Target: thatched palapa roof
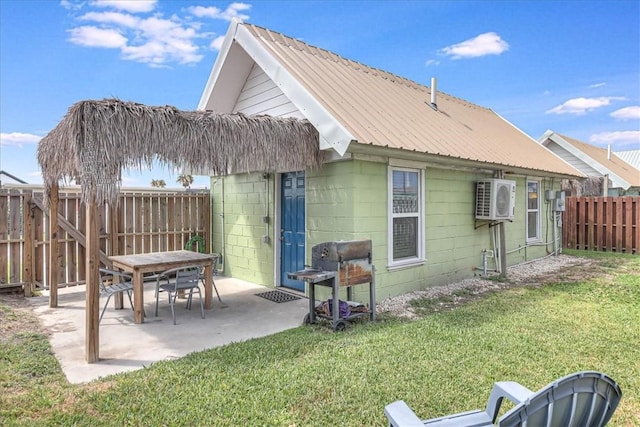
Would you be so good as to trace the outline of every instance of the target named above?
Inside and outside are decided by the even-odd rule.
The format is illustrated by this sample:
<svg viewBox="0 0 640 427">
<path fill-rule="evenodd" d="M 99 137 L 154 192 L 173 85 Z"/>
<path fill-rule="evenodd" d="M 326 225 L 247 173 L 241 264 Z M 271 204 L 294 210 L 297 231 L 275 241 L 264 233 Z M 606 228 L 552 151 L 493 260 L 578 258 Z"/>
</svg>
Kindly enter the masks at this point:
<svg viewBox="0 0 640 427">
<path fill-rule="evenodd" d="M 41 167 L 45 186 L 48 190 L 61 179 L 81 181 L 83 202 L 94 200 L 99 204 L 117 201 L 123 168 L 150 168 L 155 160 L 166 166 L 176 166 L 188 171 L 207 171 L 214 175 L 259 171 L 272 172 L 302 170 L 318 168 L 322 161 L 318 132 L 307 120 L 266 116 L 248 116 L 241 114 L 224 114 L 208 111 L 182 111 L 170 106 L 155 107 L 113 99 L 81 101 L 72 105 L 60 123 L 40 141 L 38 148 L 38 161 Z"/>
</svg>

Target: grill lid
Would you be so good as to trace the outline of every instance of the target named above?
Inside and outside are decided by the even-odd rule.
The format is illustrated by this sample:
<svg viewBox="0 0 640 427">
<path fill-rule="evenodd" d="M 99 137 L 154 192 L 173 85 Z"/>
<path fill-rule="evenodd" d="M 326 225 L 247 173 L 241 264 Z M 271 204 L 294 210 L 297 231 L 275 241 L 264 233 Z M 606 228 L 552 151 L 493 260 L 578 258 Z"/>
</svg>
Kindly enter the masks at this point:
<svg viewBox="0 0 640 427">
<path fill-rule="evenodd" d="M 360 259 L 368 259 L 369 264 L 371 262 L 372 244 L 371 240 L 353 240 L 349 241 L 341 241 L 325 242 L 312 247 L 312 263 L 315 268 L 317 263 L 322 261 L 337 262 L 342 262 Z"/>
</svg>

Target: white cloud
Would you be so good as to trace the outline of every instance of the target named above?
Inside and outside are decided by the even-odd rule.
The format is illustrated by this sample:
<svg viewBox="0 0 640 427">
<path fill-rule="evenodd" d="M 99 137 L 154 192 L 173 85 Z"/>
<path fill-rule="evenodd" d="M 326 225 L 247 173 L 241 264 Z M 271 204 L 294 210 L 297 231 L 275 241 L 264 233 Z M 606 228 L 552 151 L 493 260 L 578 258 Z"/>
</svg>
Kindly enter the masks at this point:
<svg viewBox="0 0 640 427">
<path fill-rule="evenodd" d="M 114 29 L 104 29 L 93 26 L 82 26 L 68 30 L 70 34 L 69 42 L 88 47 L 119 48 L 125 46 L 127 42 L 127 38 L 123 36 L 120 32 Z"/>
<path fill-rule="evenodd" d="M 429 59 L 431 60 L 427 60 L 425 64 L 427 67 L 432 66 L 436 66 L 440 64 L 440 61 L 433 59 Z"/>
<path fill-rule="evenodd" d="M 610 116 L 618 120 L 623 120 L 621 121 L 630 120 L 640 120 L 640 106 L 631 106 L 622 108 L 610 113 Z"/>
<path fill-rule="evenodd" d="M 590 138 L 590 142 L 595 143 L 616 145 L 617 148 L 624 147 L 631 147 L 637 150 L 640 146 L 640 131 L 615 131 L 613 132 L 604 132 L 592 135 Z"/>
<path fill-rule="evenodd" d="M 609 97 L 587 98 L 582 97 L 571 99 L 545 112 L 548 114 L 571 114 L 582 115 L 588 112 L 611 104 L 611 101 L 622 100 L 626 99 L 623 97 Z"/>
<path fill-rule="evenodd" d="M 157 4 L 157 0 L 93 0 L 88 3 L 92 6 L 101 7 L 107 7 L 119 10 L 123 10 L 128 12 L 137 13 L 141 13 L 150 12 L 154 10 Z"/>
<path fill-rule="evenodd" d="M 210 47 L 211 49 L 219 51 L 221 49 L 225 36 L 218 36 L 211 42 Z"/>
<path fill-rule="evenodd" d="M 487 32 L 479 35 L 473 38 L 460 43 L 445 47 L 439 50 L 439 53 L 449 56 L 453 59 L 458 59 L 478 57 L 489 55 L 498 55 L 509 49 L 509 46 L 507 42 L 502 39 L 499 35 L 494 32 Z"/>
<path fill-rule="evenodd" d="M 219 8 L 211 6 L 209 7 L 197 6 L 189 7 L 188 10 L 195 16 L 201 18 L 205 17 L 215 19 L 219 19 L 227 21 L 231 21 L 234 17 L 240 21 L 245 21 L 249 19 L 248 15 L 239 12 L 251 9 L 251 5 L 244 3 L 231 3 L 224 11 Z"/>
<path fill-rule="evenodd" d="M 123 174 L 122 179 L 122 186 L 142 186 L 139 179 L 130 177 Z"/>
<path fill-rule="evenodd" d="M 64 8 L 68 10 L 78 10 L 82 8 L 84 4 L 84 2 L 73 2 L 69 0 L 60 0 L 60 5 Z"/>
<path fill-rule="evenodd" d="M 130 28 L 135 28 L 141 20 L 133 15 L 117 12 L 89 12 L 78 18 L 85 21 L 92 21 L 97 22 L 103 24 L 113 24 L 118 26 L 122 26 Z"/>
<path fill-rule="evenodd" d="M 95 22 L 109 28 L 101 28 L 93 26 L 78 27 L 70 30 L 71 36 L 70 41 L 84 46 L 116 48 L 120 49 L 123 59 L 145 63 L 155 67 L 164 66 L 168 63 L 174 62 L 182 64 L 189 64 L 199 62 L 204 56 L 197 53 L 200 47 L 193 41 L 201 36 L 196 30 L 197 24 L 184 24 L 174 17 L 170 19 L 164 19 L 159 17 L 139 18 L 130 14 L 115 12 L 89 12 L 80 17 L 81 20 Z M 130 39 L 125 38 L 122 33 L 131 35 Z"/>
<path fill-rule="evenodd" d="M 23 145 L 34 144 L 38 143 L 42 137 L 37 135 L 26 133 L 13 132 L 11 133 L 0 133 L 0 146 L 15 146 L 22 147 Z"/>
<path fill-rule="evenodd" d="M 604 82 L 599 82 L 601 83 L 596 83 L 589 86 L 589 88 L 597 88 L 606 86 L 606 83 Z"/>
<path fill-rule="evenodd" d="M 199 52 L 209 43 L 210 49 L 219 49 L 225 37 L 219 37 L 211 40 L 215 33 L 201 30 L 205 23 L 196 21 L 192 16 L 181 17 L 177 14 L 165 19 L 159 11 L 152 16 L 140 16 L 133 13 L 152 11 L 156 7 L 157 2 L 120 1 L 94 0 L 88 3 L 89 10 L 77 18 L 87 24 L 68 30 L 70 34 L 69 41 L 82 46 L 119 49 L 122 59 L 144 63 L 154 67 L 165 67 L 171 64 L 195 64 L 205 57 Z M 213 7 L 192 7 L 185 9 L 197 17 L 229 20 L 233 18 L 248 19 L 248 16 L 239 12 L 250 9 L 251 5 L 243 3 L 232 3 L 224 10 Z M 107 7 L 118 10 L 104 11 L 95 9 L 97 7 Z"/>
</svg>

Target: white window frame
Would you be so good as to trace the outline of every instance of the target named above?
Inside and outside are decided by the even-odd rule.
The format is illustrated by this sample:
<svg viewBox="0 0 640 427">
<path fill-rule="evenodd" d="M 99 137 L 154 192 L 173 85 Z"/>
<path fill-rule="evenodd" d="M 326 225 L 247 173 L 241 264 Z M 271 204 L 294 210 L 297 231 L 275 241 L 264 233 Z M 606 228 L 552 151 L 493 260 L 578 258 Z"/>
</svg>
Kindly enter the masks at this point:
<svg viewBox="0 0 640 427">
<path fill-rule="evenodd" d="M 409 266 L 424 263 L 424 255 L 425 251 L 424 244 L 425 237 L 424 233 L 425 227 L 425 205 L 424 180 L 425 178 L 424 169 L 420 169 L 394 166 L 389 166 L 388 171 L 388 264 L 389 268 Z M 393 172 L 395 171 L 418 173 L 418 213 L 393 213 Z M 418 230 L 417 243 L 417 253 L 415 257 L 405 258 L 398 260 L 393 260 L 393 224 L 394 218 L 401 218 L 403 217 L 417 217 Z"/>
<path fill-rule="evenodd" d="M 525 224 L 526 242 L 536 242 L 541 241 L 541 216 L 542 212 L 541 193 L 541 181 L 533 179 L 527 179 L 526 182 L 525 201 L 526 207 Z M 537 186 L 537 208 L 533 209 L 529 207 L 529 184 L 534 182 Z M 529 214 L 534 212 L 538 215 L 536 215 L 537 220 L 536 227 L 536 236 L 533 237 L 529 236 Z"/>
</svg>

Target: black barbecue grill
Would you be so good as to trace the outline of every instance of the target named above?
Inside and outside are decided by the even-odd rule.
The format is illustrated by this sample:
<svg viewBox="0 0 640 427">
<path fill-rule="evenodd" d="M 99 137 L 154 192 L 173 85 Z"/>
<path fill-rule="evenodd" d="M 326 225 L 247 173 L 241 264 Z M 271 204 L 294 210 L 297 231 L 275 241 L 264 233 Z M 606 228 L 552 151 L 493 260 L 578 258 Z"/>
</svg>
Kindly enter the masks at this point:
<svg viewBox="0 0 640 427">
<path fill-rule="evenodd" d="M 351 241 L 338 241 L 321 243 L 312 247 L 312 267 L 287 274 L 288 278 L 296 280 L 302 280 L 309 284 L 309 314 L 305 316 L 304 323 L 315 323 L 316 317 L 323 317 L 331 319 L 334 330 L 343 330 L 346 326 L 346 321 L 369 314 L 371 320 L 375 320 L 375 271 L 372 261 L 372 245 L 371 240 L 355 240 Z M 351 301 L 352 297 L 352 286 L 369 283 L 370 287 L 370 297 L 369 306 L 366 311 L 353 312 L 345 316 L 340 315 L 339 289 L 345 286 L 347 290 L 347 304 L 354 306 L 359 305 Z M 327 286 L 332 288 L 331 313 L 326 315 L 316 313 L 315 300 L 315 285 Z"/>
</svg>

